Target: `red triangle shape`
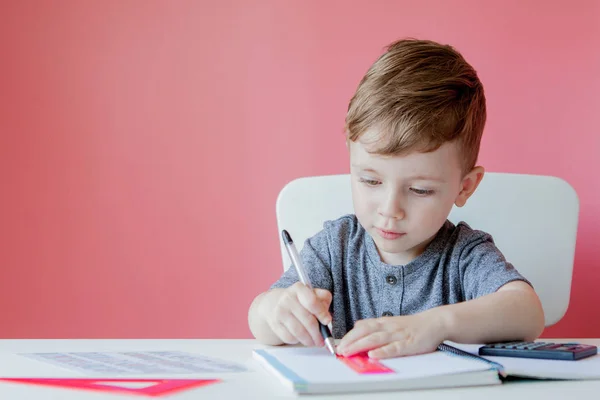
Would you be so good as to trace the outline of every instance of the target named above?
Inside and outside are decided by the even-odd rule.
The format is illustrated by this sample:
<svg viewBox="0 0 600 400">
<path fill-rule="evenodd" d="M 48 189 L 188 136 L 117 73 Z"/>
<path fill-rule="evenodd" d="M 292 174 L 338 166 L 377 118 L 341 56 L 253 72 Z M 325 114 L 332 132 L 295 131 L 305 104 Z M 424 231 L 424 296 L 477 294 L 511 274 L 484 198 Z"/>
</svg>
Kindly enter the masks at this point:
<svg viewBox="0 0 600 400">
<path fill-rule="evenodd" d="M 204 386 L 219 382 L 219 379 L 112 379 L 46 378 L 0 378 L 0 381 L 5 381 L 59 387 L 64 387 L 109 392 L 135 394 L 152 397 L 156 397 L 187 389 Z M 141 388 L 129 388 L 121 386 L 110 386 L 110 382 L 119 383 L 155 383 L 152 385 Z"/>
</svg>

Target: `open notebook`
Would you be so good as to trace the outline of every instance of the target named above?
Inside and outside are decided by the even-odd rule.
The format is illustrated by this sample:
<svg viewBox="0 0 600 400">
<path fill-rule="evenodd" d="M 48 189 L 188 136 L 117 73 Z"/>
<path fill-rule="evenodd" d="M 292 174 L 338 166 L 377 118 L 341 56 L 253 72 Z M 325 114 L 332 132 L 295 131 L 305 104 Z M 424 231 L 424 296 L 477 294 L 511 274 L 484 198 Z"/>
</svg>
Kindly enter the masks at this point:
<svg viewBox="0 0 600 400">
<path fill-rule="evenodd" d="M 286 347 L 277 347 L 253 350 L 253 357 L 290 389 L 299 394 L 334 393 L 397 390 L 426 389 L 445 387 L 474 386 L 501 384 L 503 376 L 510 375 L 540 379 L 600 379 L 600 355 L 577 361 L 565 361 L 522 359 L 502 357 L 480 357 L 475 355 L 479 346 L 452 345 L 440 345 L 440 350 L 429 354 L 382 360 L 378 361 L 381 366 L 392 371 L 377 373 L 360 373 L 334 357 L 324 348 Z"/>
</svg>

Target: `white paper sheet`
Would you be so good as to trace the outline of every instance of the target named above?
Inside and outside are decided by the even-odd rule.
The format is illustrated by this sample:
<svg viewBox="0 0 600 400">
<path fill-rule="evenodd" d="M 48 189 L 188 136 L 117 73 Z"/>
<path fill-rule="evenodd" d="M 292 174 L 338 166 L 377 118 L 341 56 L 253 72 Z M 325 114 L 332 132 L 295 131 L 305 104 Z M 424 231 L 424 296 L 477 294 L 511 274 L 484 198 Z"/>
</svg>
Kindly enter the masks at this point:
<svg viewBox="0 0 600 400">
<path fill-rule="evenodd" d="M 208 373 L 237 372 L 247 370 L 244 366 L 239 364 L 214 358 L 210 358 L 197 354 L 178 351 L 134 351 L 130 352 L 97 352 L 39 353 L 19 353 L 19 355 L 65 368 L 90 374 L 135 375 L 176 374 Z"/>
</svg>

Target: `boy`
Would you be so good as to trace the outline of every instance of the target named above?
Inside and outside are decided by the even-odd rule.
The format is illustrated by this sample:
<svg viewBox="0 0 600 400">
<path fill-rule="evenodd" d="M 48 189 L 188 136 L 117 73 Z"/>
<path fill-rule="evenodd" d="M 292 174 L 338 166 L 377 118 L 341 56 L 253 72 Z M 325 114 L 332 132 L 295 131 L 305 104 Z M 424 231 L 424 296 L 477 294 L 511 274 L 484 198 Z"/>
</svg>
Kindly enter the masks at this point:
<svg viewBox="0 0 600 400">
<path fill-rule="evenodd" d="M 254 336 L 264 344 L 301 343 L 307 346 L 323 345 L 317 321 L 332 325 L 334 337 L 341 338 L 336 352 L 346 356 L 366 351 L 371 358 L 383 358 L 432 352 L 444 340 L 466 343 L 485 343 L 507 340 L 534 340 L 544 329 L 544 316 L 540 301 L 530 285 L 501 254 L 488 234 L 472 229 L 465 223 L 452 224 L 447 219 L 453 205 L 463 206 L 476 189 L 484 174 L 484 169 L 476 163 L 486 116 L 484 89 L 474 70 L 453 47 L 422 40 L 400 40 L 390 45 L 385 53 L 370 68 L 350 102 L 346 120 L 347 143 L 350 153 L 352 194 L 355 214 L 324 223 L 324 229 L 305 243 L 301 255 L 315 290 L 310 290 L 300 283 L 294 268 L 289 268 L 271 288 L 254 299 L 249 311 L 249 325 Z"/>
</svg>

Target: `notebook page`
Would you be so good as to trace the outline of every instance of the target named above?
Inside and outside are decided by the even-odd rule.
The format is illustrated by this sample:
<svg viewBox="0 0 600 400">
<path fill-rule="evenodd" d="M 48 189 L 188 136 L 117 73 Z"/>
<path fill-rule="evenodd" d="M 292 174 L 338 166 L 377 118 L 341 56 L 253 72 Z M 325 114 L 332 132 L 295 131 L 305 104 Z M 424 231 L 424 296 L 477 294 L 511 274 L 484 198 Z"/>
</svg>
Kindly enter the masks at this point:
<svg viewBox="0 0 600 400">
<path fill-rule="evenodd" d="M 600 355 L 596 355 L 587 358 L 575 361 L 532 359 L 505 357 L 485 357 L 502 364 L 509 375 L 548 379 L 600 379 Z"/>
<path fill-rule="evenodd" d="M 336 383 L 380 381 L 418 378 L 477 371 L 485 371 L 491 369 L 488 364 L 481 362 L 449 355 L 442 352 L 437 352 L 428 354 L 384 360 L 379 361 L 396 372 L 395 373 L 381 374 L 360 374 L 354 371 L 333 356 L 324 348 L 280 348 L 267 350 L 267 352 L 275 357 L 284 365 L 307 382 L 316 383 Z"/>
<path fill-rule="evenodd" d="M 575 361 L 550 360 L 507 357 L 499 357 L 485 356 L 485 358 L 502 364 L 509 375 L 535 378 L 552 379 L 600 379 L 600 355 L 598 355 Z M 468 345 L 449 343 L 454 346 L 473 354 L 478 354 L 478 350 L 481 345 Z"/>
</svg>

